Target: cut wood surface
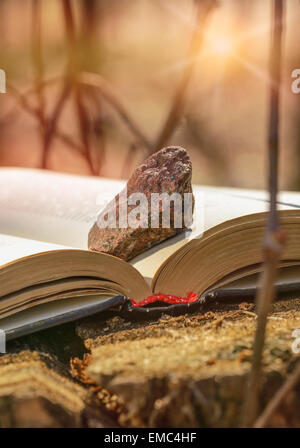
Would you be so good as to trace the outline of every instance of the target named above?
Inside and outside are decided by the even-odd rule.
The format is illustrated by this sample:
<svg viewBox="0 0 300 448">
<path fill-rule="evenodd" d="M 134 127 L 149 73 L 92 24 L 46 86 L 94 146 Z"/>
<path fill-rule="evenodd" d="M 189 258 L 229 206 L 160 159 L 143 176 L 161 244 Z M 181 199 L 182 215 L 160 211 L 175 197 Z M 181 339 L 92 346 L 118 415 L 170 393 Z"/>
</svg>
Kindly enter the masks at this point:
<svg viewBox="0 0 300 448">
<path fill-rule="evenodd" d="M 135 426 L 168 427 L 232 427 L 240 424 L 244 401 L 247 376 L 249 372 L 256 318 L 255 307 L 250 302 L 240 304 L 217 304 L 202 313 L 177 317 L 163 316 L 160 320 L 153 322 L 132 323 L 112 314 L 100 315 L 88 318 L 79 323 L 53 329 L 16 341 L 8 345 L 8 354 L 0 356 L 0 426 L 5 427 L 76 427 L 80 426 L 91 427 Z M 292 345 L 295 340 L 291 333 L 296 329 L 300 329 L 300 299 L 276 302 L 268 319 L 267 334 L 263 363 L 262 393 L 260 399 L 261 412 L 280 387 L 293 371 L 300 357 L 292 351 Z M 300 406 L 299 401 L 300 383 L 296 383 L 268 418 L 267 426 L 300 427 Z"/>
<path fill-rule="evenodd" d="M 53 361 L 45 355 L 41 355 L 36 352 L 24 351 L 18 354 L 7 355 L 0 358 L 0 422 L 2 427 L 45 427 L 53 427 L 68 426 L 75 427 L 80 425 L 80 416 L 84 408 L 87 397 L 87 391 L 81 386 L 71 381 L 59 372 L 58 364 L 55 369 Z"/>
<path fill-rule="evenodd" d="M 85 344 L 91 351 L 85 371 L 88 377 L 98 384 L 117 394 L 124 402 L 127 408 L 127 415 L 120 416 L 122 424 L 136 426 L 180 426 L 223 427 L 236 426 L 240 424 L 243 407 L 247 377 L 249 371 L 256 320 L 254 304 L 246 304 L 216 306 L 212 310 L 200 315 L 161 318 L 158 322 L 133 326 L 116 317 L 102 324 L 96 320 L 83 323 L 77 328 L 78 334 L 85 339 Z M 268 319 L 267 336 L 263 361 L 264 375 L 260 406 L 262 410 L 292 370 L 298 359 L 292 350 L 293 330 L 300 328 L 300 299 L 276 303 Z M 300 387 L 298 383 L 270 418 L 269 426 L 300 426 L 300 419 L 298 394 Z"/>
<path fill-rule="evenodd" d="M 76 335 L 73 326 L 69 324 L 31 335 L 9 343 L 7 347 L 8 353 L 0 356 L 0 428 L 19 427 L 116 427 L 117 423 L 112 414 L 107 408 L 106 403 L 111 399 L 108 391 L 102 401 L 82 383 L 73 378 L 71 374 L 70 364 L 71 354 L 83 355 L 81 340 Z"/>
</svg>

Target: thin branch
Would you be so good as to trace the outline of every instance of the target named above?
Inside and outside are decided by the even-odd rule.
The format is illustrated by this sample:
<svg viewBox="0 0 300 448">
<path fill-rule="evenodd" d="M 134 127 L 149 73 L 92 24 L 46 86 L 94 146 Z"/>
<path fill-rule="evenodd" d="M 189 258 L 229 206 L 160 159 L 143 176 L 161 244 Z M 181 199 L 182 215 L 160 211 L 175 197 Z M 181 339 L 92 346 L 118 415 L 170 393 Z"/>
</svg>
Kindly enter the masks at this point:
<svg viewBox="0 0 300 448">
<path fill-rule="evenodd" d="M 269 180 L 268 178 L 270 201 L 270 210 L 268 216 L 267 228 L 264 240 L 264 269 L 262 277 L 262 285 L 258 292 L 257 300 L 258 310 L 258 319 L 254 345 L 252 363 L 245 405 L 244 426 L 252 426 L 257 416 L 260 387 L 261 365 L 265 336 L 267 317 L 274 299 L 276 274 L 284 242 L 284 233 L 280 226 L 279 218 L 277 208 L 278 174 L 279 138 L 280 113 L 279 115 L 280 101 L 281 67 L 282 57 L 282 39 L 284 19 L 284 11 L 283 0 L 273 0 L 272 35 L 270 59 L 270 74 L 275 83 L 270 86 L 270 103 L 268 148 L 269 170 Z"/>
<path fill-rule="evenodd" d="M 41 22 L 42 10 L 42 5 L 41 0 L 32 0 L 32 34 L 31 38 L 32 44 L 32 55 L 33 65 L 35 72 L 35 91 L 38 100 L 37 117 L 39 121 L 41 134 L 43 145 L 43 150 L 44 152 L 47 144 L 47 124 L 45 112 L 45 102 L 43 86 L 44 70 L 42 51 L 42 26 Z M 43 151 L 41 160 L 41 164 L 44 169 L 46 166 L 46 157 Z"/>
<path fill-rule="evenodd" d="M 97 171 L 94 167 L 93 161 L 91 156 L 90 135 L 90 122 L 84 102 L 84 99 L 82 94 L 82 90 L 80 90 L 84 87 L 77 84 L 75 88 L 75 98 L 79 123 L 80 130 L 82 142 L 84 146 L 85 150 L 86 158 L 92 175 L 98 175 Z"/>
<path fill-rule="evenodd" d="M 266 426 L 269 420 L 272 415 L 276 410 L 283 400 L 292 389 L 296 385 L 300 378 L 300 363 L 299 361 L 295 368 L 293 373 L 291 374 L 280 388 L 272 398 L 260 416 L 256 421 L 254 425 L 255 428 L 262 428 Z"/>
<path fill-rule="evenodd" d="M 85 112 L 85 117 L 89 119 L 87 120 L 88 134 L 88 141 L 91 151 L 90 157 L 92 157 L 94 174 L 100 174 L 105 162 L 105 136 L 103 124 L 102 103 L 102 96 L 98 94 L 88 87 L 78 83 L 78 89 L 80 94 L 82 91 L 82 101 Z M 81 71 L 95 72 L 98 71 L 99 54 L 99 50 L 97 42 L 97 32 L 101 25 L 101 21 L 102 17 L 99 13 L 99 5 L 97 0 L 83 0 L 81 6 L 80 37 L 80 58 L 80 63 Z"/>
<path fill-rule="evenodd" d="M 196 0 L 197 6 L 197 16 L 194 30 L 187 59 L 188 62 L 182 76 L 173 99 L 167 118 L 158 136 L 154 145 L 150 150 L 155 151 L 166 145 L 174 131 L 176 130 L 180 119 L 183 113 L 184 105 L 187 91 L 193 76 L 197 63 L 197 58 L 201 49 L 204 38 L 204 32 L 209 18 L 212 12 L 216 7 L 218 3 L 216 0 L 206 0 L 204 1 Z"/>
<path fill-rule="evenodd" d="M 100 75 L 93 73 L 89 73 L 85 72 L 80 74 L 77 78 L 78 82 L 91 87 L 98 89 L 101 93 L 103 98 L 110 104 L 111 104 L 127 126 L 136 137 L 140 141 L 150 150 L 152 146 L 150 142 L 134 119 L 129 113 L 120 98 L 107 80 L 106 80 Z"/>
<path fill-rule="evenodd" d="M 76 150 L 81 153 L 84 153 L 84 148 L 78 143 L 69 135 L 65 133 L 59 129 L 56 129 L 55 136 L 67 145 L 72 148 Z"/>
<path fill-rule="evenodd" d="M 71 4 L 70 0 L 62 0 L 65 24 L 66 40 L 68 51 L 68 62 L 67 71 L 65 77 L 64 85 L 63 85 L 57 101 L 50 118 L 48 120 L 45 134 L 43 152 L 42 167 L 46 169 L 48 155 L 53 139 L 55 135 L 58 122 L 71 91 L 73 83 L 73 75 L 76 69 L 75 64 L 75 52 L 73 42 L 75 38 L 74 22 L 73 17 Z"/>
<path fill-rule="evenodd" d="M 32 34 L 31 38 L 32 46 L 32 56 L 33 64 L 35 71 L 35 91 L 37 95 L 39 103 L 38 109 L 41 123 L 41 126 L 44 130 L 45 124 L 45 104 L 43 92 L 43 88 L 44 68 L 42 54 L 42 40 L 41 23 L 42 7 L 41 0 L 32 0 Z"/>
<path fill-rule="evenodd" d="M 45 128 L 43 150 L 42 161 L 41 165 L 43 169 L 47 168 L 48 155 L 50 150 L 53 139 L 56 133 L 56 128 L 71 90 L 71 86 L 73 81 L 72 77 L 73 69 L 73 62 L 74 58 L 70 48 L 70 41 L 72 37 L 71 32 L 69 26 L 69 16 L 71 8 L 70 0 L 62 0 L 65 21 L 66 27 L 66 39 L 69 49 L 68 58 L 69 56 L 67 72 L 65 76 L 65 80 L 60 93 L 57 100 L 50 117 L 45 123 Z"/>
<path fill-rule="evenodd" d="M 66 37 L 67 48 L 68 52 L 69 66 L 69 73 L 76 73 L 78 68 L 77 64 L 76 49 L 76 36 L 75 29 L 74 18 L 71 1 L 69 0 L 62 0 L 63 11 L 64 17 Z"/>
<path fill-rule="evenodd" d="M 97 159 L 97 165 L 95 170 L 100 176 L 102 167 L 103 167 L 105 162 L 106 148 L 102 112 L 102 97 L 99 95 L 95 95 L 95 92 L 88 88 L 85 91 L 85 95 L 90 104 L 91 108 L 93 112 L 93 119 L 91 124 L 93 132 L 91 137 L 93 137 L 98 150 Z M 85 85 L 80 87 L 86 87 Z M 101 162 L 100 159 L 100 154 L 101 156 Z"/>
<path fill-rule="evenodd" d="M 39 113 L 37 108 L 31 105 L 26 95 L 22 93 L 10 83 L 8 81 L 7 83 L 7 87 L 8 91 L 13 94 L 15 98 L 22 108 L 27 112 L 37 117 Z"/>
<path fill-rule="evenodd" d="M 15 97 L 17 101 L 23 110 L 37 119 L 39 119 L 39 113 L 38 109 L 32 106 L 29 101 L 26 94 L 21 93 L 12 85 L 8 83 L 8 89 Z M 80 152 L 84 152 L 82 147 L 74 141 L 72 137 L 66 134 L 62 131 L 56 127 L 55 133 L 55 137 L 59 138 L 62 141 L 69 146 L 75 149 Z"/>
<path fill-rule="evenodd" d="M 64 77 L 61 75 L 57 76 L 54 76 L 48 79 L 43 79 L 41 82 L 41 88 L 45 89 L 46 88 L 51 87 L 52 85 L 60 82 L 63 81 Z M 27 97 L 32 95 L 36 93 L 36 89 L 35 86 L 27 89 L 26 91 L 22 92 L 23 95 Z"/>
<path fill-rule="evenodd" d="M 79 69 L 79 63 L 77 53 L 77 42 L 75 28 L 75 23 L 71 0 L 63 0 L 63 7 L 65 23 L 67 42 L 69 55 L 70 69 L 75 81 L 74 84 L 74 89 L 75 101 L 79 123 L 81 137 L 87 161 L 92 174 L 95 175 L 97 174 L 94 169 L 93 162 L 91 155 L 90 136 L 90 124 L 83 98 L 82 91 L 82 86 L 78 85 L 76 75 Z"/>
<path fill-rule="evenodd" d="M 68 99 L 71 89 L 70 84 L 67 80 L 63 86 L 60 93 L 57 101 L 50 118 L 48 119 L 46 129 L 43 148 L 43 152 L 42 163 L 41 165 L 43 169 L 47 168 L 48 153 L 49 153 L 53 139 L 56 133 L 57 126 L 61 115 L 63 111 L 67 99 Z"/>
</svg>

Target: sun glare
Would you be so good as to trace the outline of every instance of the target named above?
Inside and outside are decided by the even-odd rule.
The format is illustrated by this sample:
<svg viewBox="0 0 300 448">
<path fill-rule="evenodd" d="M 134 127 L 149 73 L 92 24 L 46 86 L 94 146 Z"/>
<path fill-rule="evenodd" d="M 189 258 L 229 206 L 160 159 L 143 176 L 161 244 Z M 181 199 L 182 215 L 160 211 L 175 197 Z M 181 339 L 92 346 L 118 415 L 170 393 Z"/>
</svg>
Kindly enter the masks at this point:
<svg viewBox="0 0 300 448">
<path fill-rule="evenodd" d="M 225 36 L 221 37 L 219 37 L 212 40 L 211 43 L 211 47 L 212 51 L 222 56 L 226 56 L 233 52 L 233 48 L 234 50 L 234 45 L 233 41 L 229 38 Z"/>
</svg>

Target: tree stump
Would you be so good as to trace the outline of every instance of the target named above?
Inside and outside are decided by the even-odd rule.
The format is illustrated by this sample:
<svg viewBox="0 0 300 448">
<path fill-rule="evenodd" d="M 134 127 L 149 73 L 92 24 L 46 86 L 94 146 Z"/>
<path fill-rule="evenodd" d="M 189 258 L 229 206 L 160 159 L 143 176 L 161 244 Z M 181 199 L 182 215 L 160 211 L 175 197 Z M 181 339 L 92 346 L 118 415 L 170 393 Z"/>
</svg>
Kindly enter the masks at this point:
<svg viewBox="0 0 300 448">
<path fill-rule="evenodd" d="M 91 353 L 85 360 L 84 367 L 86 378 L 120 397 L 124 404 L 124 412 L 119 417 L 119 423 L 126 426 L 157 427 L 235 427 L 240 425 L 246 388 L 247 374 L 249 373 L 256 320 L 256 315 L 253 304 L 244 303 L 239 305 L 220 304 L 204 314 L 175 317 L 163 317 L 159 321 L 140 324 L 131 324 L 117 317 L 104 321 L 94 318 L 87 321 L 77 327 L 77 332 L 84 340 Z M 292 331 L 300 328 L 300 299 L 274 303 L 273 312 L 268 318 L 267 335 L 264 354 L 262 388 L 260 402 L 260 412 L 293 369 L 298 357 L 292 350 Z M 296 427 L 300 425 L 300 405 L 296 395 L 300 392 L 300 382 L 285 398 L 283 402 L 269 420 L 268 426 L 285 426 Z"/>
<path fill-rule="evenodd" d="M 104 313 L 85 319 L 79 323 L 65 325 L 38 333 L 8 344 L 8 354 L 0 356 L 0 426 L 6 427 L 236 427 L 241 422 L 247 377 L 249 371 L 256 320 L 254 304 L 244 303 L 240 304 L 218 303 L 204 313 L 174 317 L 164 316 L 157 321 L 136 323 L 129 322 L 112 313 Z M 276 302 L 268 319 L 267 336 L 264 353 L 262 386 L 260 404 L 261 412 L 293 369 L 300 356 L 292 352 L 293 331 L 300 328 L 300 299 Z M 266 424 L 272 427 L 300 427 L 299 382 L 287 395 Z"/>
<path fill-rule="evenodd" d="M 71 355 L 83 356 L 85 350 L 81 340 L 75 333 L 75 327 L 71 324 L 67 324 L 60 327 L 47 330 L 7 343 L 7 354 L 0 356 L 0 427 L 111 427 L 117 426 L 116 422 L 105 408 L 104 404 L 86 386 L 73 378 L 71 374 L 70 363 Z"/>
</svg>

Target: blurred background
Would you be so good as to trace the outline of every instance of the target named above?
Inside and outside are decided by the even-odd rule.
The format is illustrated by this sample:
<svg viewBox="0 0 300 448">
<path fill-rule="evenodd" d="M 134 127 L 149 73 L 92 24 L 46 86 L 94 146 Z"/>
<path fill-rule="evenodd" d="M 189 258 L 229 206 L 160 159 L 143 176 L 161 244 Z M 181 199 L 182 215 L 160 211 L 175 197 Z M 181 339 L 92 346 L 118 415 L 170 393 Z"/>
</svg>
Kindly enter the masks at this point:
<svg viewBox="0 0 300 448">
<path fill-rule="evenodd" d="M 7 94 L 0 94 L 0 165 L 33 167 L 72 173 L 119 178 L 127 178 L 136 166 L 148 155 L 168 144 L 183 145 L 189 152 L 193 162 L 193 181 L 202 184 L 260 188 L 265 186 L 268 89 L 269 84 L 268 65 L 271 7 L 271 0 L 81 0 L 0 0 L 0 66 L 7 74 Z M 298 0 L 287 0 L 282 112 L 281 188 L 296 190 L 300 188 L 300 96 L 291 92 L 291 70 L 300 67 L 300 4 Z"/>
</svg>

